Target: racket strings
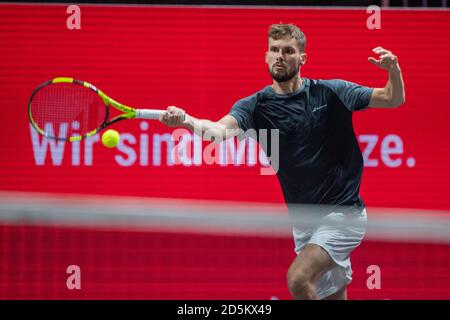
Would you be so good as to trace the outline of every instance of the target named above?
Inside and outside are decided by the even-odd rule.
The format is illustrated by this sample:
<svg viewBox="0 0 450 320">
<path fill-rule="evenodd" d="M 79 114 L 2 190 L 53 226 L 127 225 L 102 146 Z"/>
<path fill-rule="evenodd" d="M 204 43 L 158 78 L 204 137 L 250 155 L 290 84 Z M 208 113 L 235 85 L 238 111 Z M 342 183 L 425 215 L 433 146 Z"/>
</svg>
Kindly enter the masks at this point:
<svg viewBox="0 0 450 320">
<path fill-rule="evenodd" d="M 94 91 L 79 85 L 64 83 L 56 83 L 41 88 L 34 96 L 31 105 L 31 113 L 36 124 L 40 128 L 50 137 L 61 138 L 65 139 L 69 137 L 84 135 L 93 130 L 97 129 L 103 124 L 106 115 L 107 109 L 103 101 Z"/>
</svg>

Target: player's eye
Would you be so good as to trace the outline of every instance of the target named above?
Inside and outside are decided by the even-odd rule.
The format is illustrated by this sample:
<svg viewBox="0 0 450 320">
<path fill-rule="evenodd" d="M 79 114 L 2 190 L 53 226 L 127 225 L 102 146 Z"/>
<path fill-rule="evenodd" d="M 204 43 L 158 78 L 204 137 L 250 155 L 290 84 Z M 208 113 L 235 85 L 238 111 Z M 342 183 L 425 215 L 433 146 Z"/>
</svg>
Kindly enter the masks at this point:
<svg viewBox="0 0 450 320">
<path fill-rule="evenodd" d="M 286 48 L 285 51 L 286 54 L 291 54 L 295 53 L 295 50 L 292 48 Z"/>
</svg>

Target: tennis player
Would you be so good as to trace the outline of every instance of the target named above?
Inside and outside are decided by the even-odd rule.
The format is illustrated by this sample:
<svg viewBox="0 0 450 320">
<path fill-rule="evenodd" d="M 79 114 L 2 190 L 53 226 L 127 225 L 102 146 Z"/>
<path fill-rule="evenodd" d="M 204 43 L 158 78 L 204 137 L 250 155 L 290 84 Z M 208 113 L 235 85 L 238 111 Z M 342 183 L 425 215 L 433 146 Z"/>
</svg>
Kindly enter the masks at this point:
<svg viewBox="0 0 450 320">
<path fill-rule="evenodd" d="M 202 133 L 208 131 L 227 138 L 242 130 L 279 129 L 279 168 L 277 174 L 288 208 L 294 208 L 297 204 L 324 205 L 330 210 L 322 212 L 318 224 L 305 226 L 294 224 L 293 232 L 296 256 L 287 273 L 287 285 L 294 299 L 347 299 L 346 288 L 353 278 L 349 255 L 360 243 L 365 235 L 367 218 L 364 203 L 359 193 L 363 167 L 363 159 L 352 126 L 352 112 L 371 108 L 396 108 L 405 102 L 404 84 L 396 54 L 379 46 L 373 49 L 378 58 L 369 57 L 368 61 L 388 73 L 388 80 L 383 88 L 371 88 L 342 80 L 315 80 L 300 76 L 300 69 L 307 61 L 305 34 L 294 24 L 275 24 L 270 26 L 268 34 L 268 50 L 265 57 L 269 72 L 273 80 L 272 84 L 253 94 L 236 102 L 229 113 L 217 122 L 195 118 L 179 108 L 172 106 L 160 117 L 160 121 L 169 126 L 181 126 L 191 129 L 202 128 Z"/>
</svg>

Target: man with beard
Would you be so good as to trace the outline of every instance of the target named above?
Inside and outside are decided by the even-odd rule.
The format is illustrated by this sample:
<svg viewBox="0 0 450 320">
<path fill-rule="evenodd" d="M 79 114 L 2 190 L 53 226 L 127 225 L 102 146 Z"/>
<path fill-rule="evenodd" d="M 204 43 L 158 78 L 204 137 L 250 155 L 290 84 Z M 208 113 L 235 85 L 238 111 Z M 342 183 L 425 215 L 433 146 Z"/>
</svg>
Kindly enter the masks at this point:
<svg viewBox="0 0 450 320">
<path fill-rule="evenodd" d="M 342 80 L 315 80 L 300 76 L 300 68 L 306 63 L 307 57 L 305 52 L 306 38 L 302 31 L 294 24 L 276 24 L 269 27 L 266 61 L 273 83 L 252 95 L 236 102 L 229 113 L 217 122 L 195 118 L 179 108 L 169 107 L 159 120 L 169 126 L 183 126 L 192 130 L 198 128 L 212 136 L 228 138 L 238 134 L 240 130 L 279 129 L 279 167 L 277 174 L 289 211 L 294 213 L 299 205 L 315 205 L 321 210 L 310 209 L 321 216 L 316 224 L 294 224 L 293 232 L 296 256 L 287 273 L 287 282 L 289 290 L 295 299 L 347 299 L 346 288 L 351 281 L 350 253 L 361 243 L 366 230 L 366 215 L 365 206 L 359 194 L 363 165 L 363 159 L 352 126 L 352 112 L 369 108 L 394 108 L 405 102 L 404 87 L 400 67 L 394 54 L 380 47 L 374 48 L 374 53 L 380 55 L 379 59 L 369 58 L 369 62 L 388 72 L 389 78 L 384 88 L 371 88 Z"/>
</svg>

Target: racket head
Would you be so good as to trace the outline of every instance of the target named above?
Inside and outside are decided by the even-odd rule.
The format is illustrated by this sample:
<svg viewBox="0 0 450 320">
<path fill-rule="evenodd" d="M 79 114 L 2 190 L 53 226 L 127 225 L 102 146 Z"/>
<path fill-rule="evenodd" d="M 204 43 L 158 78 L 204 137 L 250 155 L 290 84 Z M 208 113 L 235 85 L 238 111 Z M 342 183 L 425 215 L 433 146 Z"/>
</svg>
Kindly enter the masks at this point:
<svg viewBox="0 0 450 320">
<path fill-rule="evenodd" d="M 89 83 L 71 78 L 55 78 L 39 85 L 33 92 L 29 100 L 28 107 L 28 112 L 29 120 L 34 129 L 40 134 L 50 139 L 73 142 L 81 140 L 94 135 L 106 126 L 110 112 L 108 105 L 111 99 L 95 87 Z M 122 118 L 117 117 L 111 121 L 117 122 L 116 118 Z"/>
</svg>

